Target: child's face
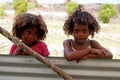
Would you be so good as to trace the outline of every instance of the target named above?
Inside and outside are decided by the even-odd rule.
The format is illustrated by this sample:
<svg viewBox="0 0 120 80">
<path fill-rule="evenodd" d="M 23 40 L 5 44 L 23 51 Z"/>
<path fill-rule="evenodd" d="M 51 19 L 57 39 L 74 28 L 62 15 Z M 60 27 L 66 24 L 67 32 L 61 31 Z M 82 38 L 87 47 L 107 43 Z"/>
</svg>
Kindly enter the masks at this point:
<svg viewBox="0 0 120 80">
<path fill-rule="evenodd" d="M 88 38 L 89 34 L 89 30 L 88 25 L 80 24 L 74 24 L 73 33 L 73 35 L 77 43 L 82 43 L 86 42 L 86 41 Z"/>
<path fill-rule="evenodd" d="M 37 39 L 39 35 L 39 33 L 36 27 L 29 27 L 31 28 L 27 28 L 27 29 L 23 31 L 22 36 L 22 40 L 26 45 L 31 46 Z"/>
</svg>

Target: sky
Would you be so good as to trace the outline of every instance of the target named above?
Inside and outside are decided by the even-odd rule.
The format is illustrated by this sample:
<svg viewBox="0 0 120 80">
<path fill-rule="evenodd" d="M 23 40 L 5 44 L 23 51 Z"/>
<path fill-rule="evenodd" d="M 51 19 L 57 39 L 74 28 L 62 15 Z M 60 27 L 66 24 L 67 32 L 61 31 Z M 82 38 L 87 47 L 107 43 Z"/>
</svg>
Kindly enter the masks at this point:
<svg viewBox="0 0 120 80">
<path fill-rule="evenodd" d="M 10 2 L 10 3 L 14 0 L 0 0 L 0 3 Z"/>
<path fill-rule="evenodd" d="M 120 0 L 73 0 L 71 1 L 76 1 L 83 4 L 90 3 L 109 3 L 118 4 L 119 3 L 120 5 Z M 58 4 L 62 3 L 65 3 L 66 0 L 36 0 L 38 1 L 38 3 L 45 4 L 49 4 L 60 3 Z M 14 0 L 0 0 L 0 3 L 10 2 L 10 3 Z"/>
</svg>

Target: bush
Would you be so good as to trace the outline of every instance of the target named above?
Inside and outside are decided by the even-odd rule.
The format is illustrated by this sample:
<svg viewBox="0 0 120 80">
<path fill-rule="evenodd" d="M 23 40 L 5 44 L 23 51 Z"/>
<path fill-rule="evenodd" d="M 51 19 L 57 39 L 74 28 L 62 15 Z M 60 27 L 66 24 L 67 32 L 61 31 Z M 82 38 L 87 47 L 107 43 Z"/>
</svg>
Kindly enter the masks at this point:
<svg viewBox="0 0 120 80">
<path fill-rule="evenodd" d="M 109 15 L 110 17 L 110 9 L 106 9 L 104 10 L 105 9 L 101 10 L 98 14 L 98 16 L 99 20 L 100 20 L 104 23 L 108 23 L 110 20 Z"/>
<path fill-rule="evenodd" d="M 102 9 L 115 9 L 114 5 L 112 4 L 103 4 L 102 7 Z"/>
<path fill-rule="evenodd" d="M 104 4 L 103 3 L 102 8 L 101 10 L 98 14 L 99 21 L 100 20 L 104 23 L 109 23 L 110 19 L 111 18 L 115 16 L 116 16 L 117 12 L 117 10 L 114 5 L 110 4 Z"/>
<path fill-rule="evenodd" d="M 77 2 L 73 2 L 71 1 L 67 3 L 67 6 L 66 11 L 69 16 L 75 9 L 76 11 L 76 7 L 77 8 L 79 4 Z"/>
<path fill-rule="evenodd" d="M 27 0 L 13 0 L 13 6 L 16 14 L 19 14 L 27 12 Z"/>
</svg>

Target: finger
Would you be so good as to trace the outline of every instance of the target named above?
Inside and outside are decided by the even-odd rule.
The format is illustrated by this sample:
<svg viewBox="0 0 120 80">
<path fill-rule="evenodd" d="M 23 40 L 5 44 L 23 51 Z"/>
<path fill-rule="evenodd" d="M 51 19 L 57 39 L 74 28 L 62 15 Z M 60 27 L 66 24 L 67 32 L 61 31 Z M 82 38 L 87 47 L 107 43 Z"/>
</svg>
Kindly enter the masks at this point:
<svg viewBox="0 0 120 80">
<path fill-rule="evenodd" d="M 97 55 L 98 55 L 98 58 L 102 58 L 101 52 L 99 51 Z"/>
<path fill-rule="evenodd" d="M 104 52 L 102 52 L 101 57 L 103 60 L 104 58 Z"/>
<path fill-rule="evenodd" d="M 106 56 L 107 56 L 107 52 L 103 50 L 102 51 L 103 55 L 102 59 L 103 58 Z"/>
<path fill-rule="evenodd" d="M 106 50 L 102 50 L 102 51 L 104 54 L 105 57 L 107 55 L 107 51 Z"/>
</svg>

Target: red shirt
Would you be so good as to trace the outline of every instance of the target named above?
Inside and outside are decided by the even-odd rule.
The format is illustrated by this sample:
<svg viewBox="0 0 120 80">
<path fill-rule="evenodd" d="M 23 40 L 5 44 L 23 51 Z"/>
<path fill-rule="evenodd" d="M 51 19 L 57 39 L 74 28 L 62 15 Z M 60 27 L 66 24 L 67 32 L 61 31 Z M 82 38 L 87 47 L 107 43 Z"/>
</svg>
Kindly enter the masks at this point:
<svg viewBox="0 0 120 80">
<path fill-rule="evenodd" d="M 48 54 L 50 54 L 46 44 L 44 42 L 40 41 L 38 42 L 34 45 L 31 47 L 30 48 L 35 51 L 39 54 L 46 57 L 50 55 Z M 13 44 L 10 51 L 9 55 L 14 55 L 14 53 L 17 47 L 17 45 Z"/>
</svg>

